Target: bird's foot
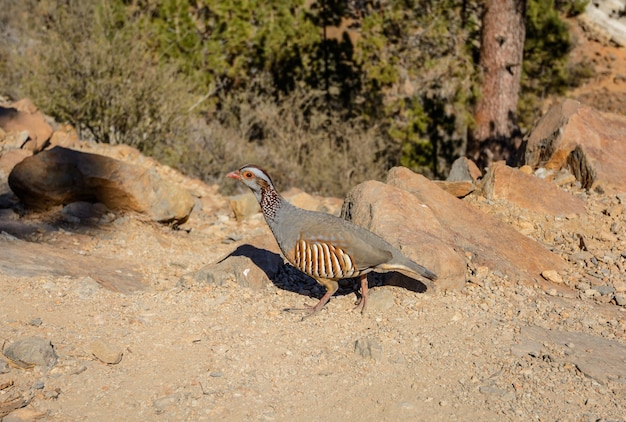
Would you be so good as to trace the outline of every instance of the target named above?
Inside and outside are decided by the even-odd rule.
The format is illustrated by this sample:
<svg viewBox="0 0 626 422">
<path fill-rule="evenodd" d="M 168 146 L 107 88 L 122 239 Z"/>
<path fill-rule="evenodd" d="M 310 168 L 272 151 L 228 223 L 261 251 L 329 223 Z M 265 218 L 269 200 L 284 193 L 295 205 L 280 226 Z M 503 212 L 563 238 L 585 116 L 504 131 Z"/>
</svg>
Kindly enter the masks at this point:
<svg viewBox="0 0 626 422">
<path fill-rule="evenodd" d="M 366 306 L 366 299 L 365 301 L 363 297 L 361 297 L 355 302 L 355 306 L 352 310 L 352 311 L 356 311 L 360 309 L 361 314 L 364 314 Z"/>
<path fill-rule="evenodd" d="M 321 307 L 315 306 L 310 306 L 305 304 L 305 308 L 288 308 L 284 309 L 284 311 L 296 313 L 302 313 L 306 314 L 302 317 L 302 320 L 318 314 L 321 309 Z"/>
</svg>

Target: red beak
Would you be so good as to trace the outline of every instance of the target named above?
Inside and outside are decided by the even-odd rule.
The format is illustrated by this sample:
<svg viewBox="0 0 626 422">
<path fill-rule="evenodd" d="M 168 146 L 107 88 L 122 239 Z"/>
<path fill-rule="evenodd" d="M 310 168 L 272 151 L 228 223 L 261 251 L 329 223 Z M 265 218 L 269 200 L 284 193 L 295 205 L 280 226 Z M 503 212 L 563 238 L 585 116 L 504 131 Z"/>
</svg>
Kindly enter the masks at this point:
<svg viewBox="0 0 626 422">
<path fill-rule="evenodd" d="M 241 179 L 241 176 L 238 170 L 231 172 L 227 174 L 227 177 L 239 180 Z"/>
</svg>

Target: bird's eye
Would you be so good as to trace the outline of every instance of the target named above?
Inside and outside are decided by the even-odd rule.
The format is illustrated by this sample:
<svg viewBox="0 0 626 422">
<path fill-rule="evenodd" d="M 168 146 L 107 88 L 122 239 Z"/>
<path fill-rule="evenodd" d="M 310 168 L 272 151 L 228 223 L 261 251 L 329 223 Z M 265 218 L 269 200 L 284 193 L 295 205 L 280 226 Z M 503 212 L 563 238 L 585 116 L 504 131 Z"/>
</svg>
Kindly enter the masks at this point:
<svg viewBox="0 0 626 422">
<path fill-rule="evenodd" d="M 248 179 L 253 177 L 253 173 L 251 171 L 247 171 L 243 173 L 243 177 Z"/>
</svg>

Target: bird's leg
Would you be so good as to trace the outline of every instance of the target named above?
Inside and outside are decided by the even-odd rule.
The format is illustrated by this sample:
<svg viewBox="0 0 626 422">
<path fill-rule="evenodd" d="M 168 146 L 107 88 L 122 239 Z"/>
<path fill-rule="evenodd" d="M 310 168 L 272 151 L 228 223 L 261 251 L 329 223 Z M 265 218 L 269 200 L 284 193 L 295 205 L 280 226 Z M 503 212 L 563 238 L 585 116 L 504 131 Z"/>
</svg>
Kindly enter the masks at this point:
<svg viewBox="0 0 626 422">
<path fill-rule="evenodd" d="M 368 285 L 367 274 L 364 274 L 360 276 L 361 286 L 361 297 L 357 300 L 355 308 L 352 310 L 357 310 L 361 307 L 361 313 L 362 315 L 365 311 L 366 306 L 368 297 Z"/>
<path fill-rule="evenodd" d="M 322 279 L 317 279 L 316 277 L 316 281 L 325 286 L 327 290 L 323 297 L 319 300 L 317 304 L 313 306 L 307 306 L 304 308 L 288 308 L 284 310 L 292 312 L 303 312 L 307 314 L 302 319 L 309 317 L 318 313 L 329 300 L 332 295 L 338 290 L 338 282 L 334 280 Z"/>
</svg>

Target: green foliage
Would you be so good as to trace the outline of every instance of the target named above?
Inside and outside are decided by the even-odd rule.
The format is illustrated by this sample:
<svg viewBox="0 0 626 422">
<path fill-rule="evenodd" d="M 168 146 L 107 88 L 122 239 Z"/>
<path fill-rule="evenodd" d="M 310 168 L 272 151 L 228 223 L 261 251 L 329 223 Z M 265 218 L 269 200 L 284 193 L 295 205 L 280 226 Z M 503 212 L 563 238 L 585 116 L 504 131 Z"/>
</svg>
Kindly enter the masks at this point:
<svg viewBox="0 0 626 422">
<path fill-rule="evenodd" d="M 26 70 L 21 83 L 21 94 L 32 98 L 36 104 L 59 121 L 72 123 L 85 136 L 100 142 L 129 144 L 171 163 L 178 162 L 176 140 L 183 139 L 187 130 L 187 112 L 194 100 L 174 64 L 156 64 L 146 46 L 151 34 L 138 26 L 138 22 L 127 22 L 123 7 L 114 2 L 97 4 L 76 0 L 70 0 L 60 4 L 41 3 L 41 16 L 45 16 L 47 24 L 23 56 L 14 57 L 14 64 Z"/>
<path fill-rule="evenodd" d="M 567 23 L 563 20 L 553 0 L 528 0 L 526 23 L 526 40 L 524 48 L 524 58 L 521 94 L 518 106 L 520 126 L 529 128 L 538 117 L 540 112 L 542 101 L 550 95 L 563 95 L 567 89 L 578 85 L 592 74 L 591 66 L 587 63 L 578 63 L 572 64 L 568 62 L 568 55 L 573 47 Z"/>
<path fill-rule="evenodd" d="M 556 0 L 555 5 L 556 9 L 568 17 L 572 17 L 577 16 L 583 13 L 591 0 Z"/>
<path fill-rule="evenodd" d="M 103 142 L 130 144 L 192 175 L 212 181 L 246 161 L 265 163 L 285 186 L 290 184 L 325 193 L 341 194 L 356 182 L 381 176 L 388 167 L 401 164 L 433 177 L 446 175 L 449 164 L 462 154 L 467 130 L 472 124 L 472 107 L 481 88 L 476 80 L 482 0 L 366 0 L 361 2 L 286 0 L 7 0 L 7 6 L 0 13 L 0 21 L 18 27 L 23 37 L 19 49 L 7 43 L 0 44 L 0 87 L 6 93 L 31 97 L 40 108 L 58 120 L 71 122 L 84 136 Z M 542 98 L 563 92 L 589 75 L 589 65 L 567 63 L 571 42 L 559 12 L 572 15 L 583 9 L 586 1 L 573 2 L 528 0 L 527 37 L 520 109 L 523 126 L 534 120 Z M 18 24 L 16 16 L 29 19 Z"/>
<path fill-rule="evenodd" d="M 319 41 L 321 31 L 314 27 L 301 0 L 285 0 L 269 2 L 258 0 L 200 0 L 192 3 L 187 0 L 166 0 L 155 2 L 146 0 L 138 2 L 133 12 L 140 16 L 155 35 L 151 45 L 163 58 L 181 60 L 185 72 L 210 90 L 241 88 L 262 72 L 272 73 L 276 84 L 281 87 L 293 87 L 295 80 L 307 77 L 307 53 L 312 45 Z"/>
<path fill-rule="evenodd" d="M 365 108 L 366 115 L 375 116 L 386 122 L 385 127 L 392 143 L 401 144 L 399 162 L 403 165 L 431 176 L 441 176 L 453 159 L 463 154 L 462 147 L 471 118 L 471 103 L 474 99 L 473 86 L 475 80 L 476 70 L 473 64 L 473 41 L 478 37 L 477 2 L 447 0 L 439 2 L 423 1 L 408 2 L 392 0 L 385 3 L 384 9 L 373 12 L 363 19 L 362 38 L 358 45 L 355 61 L 362 67 L 365 78 L 363 84 L 369 108 Z"/>
</svg>

